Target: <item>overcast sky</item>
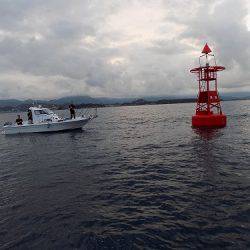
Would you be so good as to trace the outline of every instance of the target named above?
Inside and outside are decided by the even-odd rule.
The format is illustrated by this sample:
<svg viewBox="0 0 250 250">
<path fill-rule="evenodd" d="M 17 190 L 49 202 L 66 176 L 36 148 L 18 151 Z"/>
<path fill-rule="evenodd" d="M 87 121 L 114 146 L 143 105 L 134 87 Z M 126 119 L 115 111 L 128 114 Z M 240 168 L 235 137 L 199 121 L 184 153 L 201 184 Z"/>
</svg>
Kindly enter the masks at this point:
<svg viewBox="0 0 250 250">
<path fill-rule="evenodd" d="M 156 95 L 178 95 L 195 94 L 197 86 L 194 75 L 189 73 L 189 69 L 198 65 L 198 57 L 203 46 L 207 41 L 217 58 L 217 63 L 226 67 L 226 71 L 220 73 L 219 78 L 221 92 L 250 91 L 250 5 L 248 0 L 126 0 L 0 0 L 0 99 L 11 98 L 51 98 L 72 95 L 82 95 L 114 97 L 122 97 Z"/>
</svg>

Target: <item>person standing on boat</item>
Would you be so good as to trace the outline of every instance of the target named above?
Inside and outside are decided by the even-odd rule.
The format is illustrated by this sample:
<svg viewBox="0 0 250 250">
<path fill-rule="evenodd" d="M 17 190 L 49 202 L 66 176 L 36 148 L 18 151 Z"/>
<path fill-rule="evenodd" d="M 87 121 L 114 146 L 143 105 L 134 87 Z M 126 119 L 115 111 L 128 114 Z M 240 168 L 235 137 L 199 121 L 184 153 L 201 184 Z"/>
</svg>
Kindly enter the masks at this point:
<svg viewBox="0 0 250 250">
<path fill-rule="evenodd" d="M 32 113 L 30 109 L 29 109 L 27 114 L 28 118 L 28 123 L 31 124 L 33 123 Z"/>
<path fill-rule="evenodd" d="M 21 115 L 18 115 L 16 121 L 17 125 L 23 125 L 23 121 L 21 117 L 19 116 Z"/>
<path fill-rule="evenodd" d="M 72 120 L 74 118 L 75 120 L 75 105 L 74 104 L 70 104 L 69 107 L 71 118 Z"/>
</svg>

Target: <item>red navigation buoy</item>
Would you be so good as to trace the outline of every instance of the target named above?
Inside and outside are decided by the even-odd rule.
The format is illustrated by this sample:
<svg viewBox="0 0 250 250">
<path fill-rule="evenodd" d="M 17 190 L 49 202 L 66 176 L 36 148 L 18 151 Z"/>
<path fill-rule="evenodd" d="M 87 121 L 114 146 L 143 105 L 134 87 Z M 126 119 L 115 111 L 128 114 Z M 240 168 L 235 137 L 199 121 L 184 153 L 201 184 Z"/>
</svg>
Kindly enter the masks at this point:
<svg viewBox="0 0 250 250">
<path fill-rule="evenodd" d="M 217 72 L 225 69 L 225 67 L 216 65 L 216 61 L 214 55 L 210 54 L 212 51 L 206 43 L 202 51 L 203 54 L 199 58 L 200 67 L 190 70 L 191 73 L 195 73 L 197 75 L 199 86 L 199 91 L 197 99 L 196 114 L 192 116 L 192 126 L 194 127 L 217 128 L 226 126 L 226 116 L 222 112 L 221 106 L 220 104 L 220 100 L 217 88 Z M 208 59 L 210 57 L 214 57 L 214 65 L 210 67 Z M 205 56 L 205 65 L 201 66 L 201 58 Z"/>
</svg>

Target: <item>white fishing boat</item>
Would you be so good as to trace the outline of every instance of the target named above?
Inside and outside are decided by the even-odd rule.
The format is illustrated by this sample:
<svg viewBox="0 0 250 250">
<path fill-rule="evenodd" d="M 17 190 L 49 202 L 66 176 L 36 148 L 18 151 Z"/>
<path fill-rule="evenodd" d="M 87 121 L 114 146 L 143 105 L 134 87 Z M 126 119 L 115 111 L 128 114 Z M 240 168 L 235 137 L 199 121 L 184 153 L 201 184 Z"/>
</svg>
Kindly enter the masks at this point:
<svg viewBox="0 0 250 250">
<path fill-rule="evenodd" d="M 70 118 L 63 118 L 59 116 L 48 108 L 43 108 L 41 106 L 37 107 L 30 107 L 29 110 L 32 115 L 32 120 L 22 122 L 20 126 L 16 123 L 12 124 L 11 122 L 6 122 L 3 127 L 3 134 L 11 134 L 32 133 L 55 132 L 60 131 L 80 129 L 85 125 L 91 120 L 97 117 L 97 109 L 93 113 L 87 112 L 80 116 L 78 116 L 72 119 Z"/>
</svg>

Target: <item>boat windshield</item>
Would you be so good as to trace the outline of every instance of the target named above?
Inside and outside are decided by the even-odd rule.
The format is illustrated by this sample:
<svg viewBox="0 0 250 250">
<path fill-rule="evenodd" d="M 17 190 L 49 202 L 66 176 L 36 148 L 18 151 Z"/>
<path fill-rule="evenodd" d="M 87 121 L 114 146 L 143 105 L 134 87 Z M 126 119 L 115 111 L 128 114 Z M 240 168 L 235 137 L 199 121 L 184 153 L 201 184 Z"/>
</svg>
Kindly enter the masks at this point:
<svg viewBox="0 0 250 250">
<path fill-rule="evenodd" d="M 48 114 L 54 114 L 52 110 L 51 112 L 51 110 L 47 108 L 43 108 L 44 111 Z"/>
<path fill-rule="evenodd" d="M 35 115 L 41 115 L 45 114 L 49 115 L 54 113 L 48 109 L 38 109 L 40 110 L 36 110 L 34 111 Z"/>
</svg>

